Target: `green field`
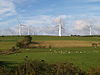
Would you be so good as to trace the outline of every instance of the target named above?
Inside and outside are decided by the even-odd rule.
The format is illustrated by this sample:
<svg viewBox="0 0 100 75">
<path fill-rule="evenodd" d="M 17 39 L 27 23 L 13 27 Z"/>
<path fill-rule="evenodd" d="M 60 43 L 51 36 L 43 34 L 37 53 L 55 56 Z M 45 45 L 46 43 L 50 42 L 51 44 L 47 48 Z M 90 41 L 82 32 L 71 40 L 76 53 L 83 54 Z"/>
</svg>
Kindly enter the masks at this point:
<svg viewBox="0 0 100 75">
<path fill-rule="evenodd" d="M 14 65 L 14 63 L 22 63 L 24 60 L 25 56 L 27 56 L 30 58 L 28 59 L 35 60 L 44 60 L 48 62 L 49 63 L 59 63 L 64 62 L 68 61 L 66 62 L 71 62 L 85 70 L 86 70 L 92 67 L 99 67 L 100 65 L 100 47 L 95 47 L 97 48 L 93 47 L 71 47 L 67 48 L 52 48 L 51 50 L 48 48 L 37 48 L 27 49 L 23 49 L 19 50 L 22 52 L 19 53 L 7 55 L 0 55 L 0 61 L 2 61 L 8 63 L 6 62 L 10 63 L 7 65 Z M 49 36 L 31 36 L 33 37 L 33 41 L 44 41 L 59 40 L 72 40 L 87 41 L 99 41 L 99 39 L 100 37 L 63 37 L 51 36 L 53 37 Z M 4 50 L 9 48 L 13 46 L 14 46 L 16 41 L 22 38 L 23 37 L 18 37 L 14 36 L 12 37 L 8 36 L 10 37 L 0 37 L 0 50 Z"/>
<path fill-rule="evenodd" d="M 79 41 L 86 41 L 91 42 L 91 41 L 95 42 L 99 42 L 100 38 L 100 37 L 95 36 L 97 37 L 77 37 L 65 36 L 61 37 L 55 36 L 32 36 L 32 40 L 35 41 L 62 41 L 60 40 L 65 41 L 69 41 L 67 40 L 76 41 L 74 40 Z M 0 36 L 0 50 L 4 50 L 9 49 L 13 46 L 14 46 L 17 41 L 23 38 L 23 36 Z"/>
<path fill-rule="evenodd" d="M 87 36 L 89 37 L 84 36 L 82 37 L 83 36 L 76 37 L 72 36 L 74 37 L 68 36 L 61 36 L 63 37 L 55 36 L 32 36 L 34 42 L 35 41 L 43 41 L 56 40 L 74 40 L 87 41 L 100 41 L 100 37 L 99 36 L 91 37 Z M 24 37 L 22 36 L 6 36 L 2 37 L 1 35 L 0 40 L 1 41 L 7 41 L 12 42 L 13 41 L 14 42 Z"/>
</svg>

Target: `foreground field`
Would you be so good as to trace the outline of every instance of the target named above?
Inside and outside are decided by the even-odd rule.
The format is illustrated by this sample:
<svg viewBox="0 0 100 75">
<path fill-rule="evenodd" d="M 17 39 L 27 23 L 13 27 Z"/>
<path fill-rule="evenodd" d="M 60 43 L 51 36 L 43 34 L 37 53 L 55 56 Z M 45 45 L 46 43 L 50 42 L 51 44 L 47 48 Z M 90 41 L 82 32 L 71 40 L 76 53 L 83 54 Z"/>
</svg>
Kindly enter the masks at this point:
<svg viewBox="0 0 100 75">
<path fill-rule="evenodd" d="M 83 48 L 61 48 L 45 49 L 24 49 L 20 50 L 23 52 L 9 55 L 0 55 L 0 61 L 2 61 L 9 65 L 14 65 L 16 63 L 22 63 L 24 60 L 26 55 L 27 56 L 28 56 L 29 59 L 34 60 L 45 60 L 49 63 L 56 63 L 67 62 L 65 61 L 71 62 L 85 70 L 86 70 L 92 67 L 99 67 L 100 65 L 100 47 L 95 48 L 93 47 L 87 47 Z"/>
<path fill-rule="evenodd" d="M 49 48 L 36 48 L 20 49 L 20 51 L 22 52 L 13 54 L 5 55 L 0 55 L 0 62 L 4 62 L 0 65 L 4 65 L 15 66 L 15 65 L 23 62 L 26 56 L 28 56 L 28 59 L 35 60 L 44 60 L 48 62 L 49 63 L 56 63 L 67 62 L 65 61 L 71 62 L 85 70 L 86 70 L 92 67 L 99 67 L 100 65 L 100 49 L 99 45 L 98 47 L 92 47 L 91 44 L 94 43 L 100 43 L 99 41 L 100 37 L 75 37 L 65 36 L 61 37 L 55 36 L 32 36 L 32 42 L 39 43 L 36 45 L 38 45 L 42 46 L 40 45 L 48 46 L 48 45 L 52 47 L 51 49 Z M 15 46 L 16 42 L 24 37 L 22 36 L 4 36 L 0 37 L 0 49 L 1 51 L 5 50 L 9 50 L 12 46 Z M 34 43 L 30 45 L 33 47 L 34 45 Z"/>
</svg>

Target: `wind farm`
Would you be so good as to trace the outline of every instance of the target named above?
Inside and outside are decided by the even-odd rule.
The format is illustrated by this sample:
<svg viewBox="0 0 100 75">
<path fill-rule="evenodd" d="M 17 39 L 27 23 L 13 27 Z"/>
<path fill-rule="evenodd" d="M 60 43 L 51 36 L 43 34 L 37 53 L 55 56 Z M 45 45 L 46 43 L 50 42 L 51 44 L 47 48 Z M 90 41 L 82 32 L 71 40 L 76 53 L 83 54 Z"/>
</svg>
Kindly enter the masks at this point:
<svg viewBox="0 0 100 75">
<path fill-rule="evenodd" d="M 100 75 L 100 16 L 99 12 L 100 12 L 99 8 L 100 2 L 99 0 L 83 0 L 85 1 L 77 0 L 28 0 L 10 0 L 4 1 L 6 0 L 0 0 L 0 75 Z"/>
<path fill-rule="evenodd" d="M 31 32 L 32 34 L 31 26 L 29 25 L 24 24 L 18 19 L 17 18 L 18 24 L 16 25 L 18 25 L 17 29 L 18 35 L 1 35 L 0 38 L 0 62 L 3 62 L 1 66 L 2 67 L 8 65 L 11 70 L 7 72 L 9 72 L 11 74 L 13 70 L 17 71 L 18 72 L 16 69 L 12 69 L 14 67 L 16 67 L 16 65 L 19 65 L 23 63 L 24 62 L 32 64 L 33 64 L 33 62 L 31 63 L 29 61 L 37 60 L 41 60 L 43 63 L 44 59 L 48 64 L 52 64 L 59 63 L 68 62 L 72 63 L 77 66 L 81 67 L 81 70 L 86 72 L 83 73 L 88 73 L 89 69 L 91 69 L 91 67 L 96 68 L 100 65 L 99 61 L 100 57 L 100 36 L 98 35 L 93 35 L 93 26 L 91 25 L 87 26 L 87 35 L 76 35 L 78 34 L 72 35 L 64 35 L 65 32 L 64 32 L 66 28 L 64 28 L 66 24 L 62 19 L 60 16 L 56 21 L 55 30 L 53 31 L 56 31 L 55 35 L 30 35 Z M 5 74 L 3 73 L 5 75 L 7 74 L 5 71 Z M 27 74 L 26 72 L 25 70 L 25 74 Z M 32 73 L 33 71 L 29 72 Z M 22 71 L 20 72 L 21 74 L 22 72 Z M 15 74 L 15 72 L 12 73 Z M 28 72 L 28 67 L 27 70 Z M 82 74 L 85 75 L 87 74 Z M 39 66 L 38 64 L 37 66 Z M 72 71 L 71 73 L 73 73 Z"/>
</svg>

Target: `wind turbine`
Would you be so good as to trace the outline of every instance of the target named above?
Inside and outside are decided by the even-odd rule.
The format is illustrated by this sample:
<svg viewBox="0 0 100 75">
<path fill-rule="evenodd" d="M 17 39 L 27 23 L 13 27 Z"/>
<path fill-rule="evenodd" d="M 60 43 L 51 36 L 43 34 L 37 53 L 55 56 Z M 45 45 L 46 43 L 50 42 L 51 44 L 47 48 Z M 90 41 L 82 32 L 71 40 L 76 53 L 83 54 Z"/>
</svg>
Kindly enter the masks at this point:
<svg viewBox="0 0 100 75">
<path fill-rule="evenodd" d="M 90 35 L 92 35 L 92 25 L 90 25 Z"/>
<path fill-rule="evenodd" d="M 58 25 L 59 25 L 59 36 L 62 36 L 62 29 L 61 18 L 58 20 L 60 21 Z"/>
<path fill-rule="evenodd" d="M 21 29 L 20 26 L 21 28 L 21 23 L 18 18 L 17 16 L 18 26 L 18 33 L 21 37 Z"/>
<path fill-rule="evenodd" d="M 20 36 L 21 36 L 23 32 L 22 33 L 22 28 L 23 30 L 25 26 L 27 29 L 26 28 L 27 32 L 27 35 L 30 35 L 30 29 L 28 25 L 27 26 L 23 24 L 19 21 L 18 17 L 17 16 L 18 25 L 18 29 L 19 27 L 18 32 Z"/>
<path fill-rule="evenodd" d="M 30 27 L 28 26 L 27 25 L 28 35 L 30 35 Z"/>
<path fill-rule="evenodd" d="M 89 34 L 91 37 L 92 33 L 92 25 L 87 26 L 89 27 Z"/>
<path fill-rule="evenodd" d="M 64 28 L 63 27 L 64 24 L 61 18 L 61 16 L 57 21 L 58 33 L 60 37 L 62 36 L 62 32 Z"/>
</svg>

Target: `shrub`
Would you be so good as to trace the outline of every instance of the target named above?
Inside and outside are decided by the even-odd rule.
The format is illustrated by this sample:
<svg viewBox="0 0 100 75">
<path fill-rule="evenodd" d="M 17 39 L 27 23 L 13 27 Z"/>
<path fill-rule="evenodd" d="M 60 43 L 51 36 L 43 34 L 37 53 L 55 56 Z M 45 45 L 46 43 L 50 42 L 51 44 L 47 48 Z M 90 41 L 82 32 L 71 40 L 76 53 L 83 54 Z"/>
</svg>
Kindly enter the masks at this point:
<svg viewBox="0 0 100 75">
<path fill-rule="evenodd" d="M 27 61 L 23 64 L 17 67 L 19 68 L 16 69 L 16 73 L 18 73 L 15 75 L 86 75 L 86 73 L 79 68 L 74 66 L 73 64 L 69 63 L 54 64 L 49 64 L 47 63 L 43 60 L 39 61 L 28 61 L 30 60 Z"/>
<path fill-rule="evenodd" d="M 15 52 L 17 49 L 13 46 L 11 49 L 12 52 Z"/>
<path fill-rule="evenodd" d="M 25 36 L 23 40 L 28 44 L 30 44 L 32 41 L 32 37 L 30 36 Z"/>
<path fill-rule="evenodd" d="M 24 38 L 16 43 L 16 47 L 23 48 L 29 47 L 28 46 L 32 41 L 32 37 L 30 36 L 25 36 Z"/>
</svg>

